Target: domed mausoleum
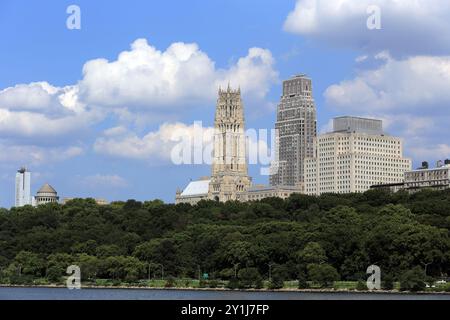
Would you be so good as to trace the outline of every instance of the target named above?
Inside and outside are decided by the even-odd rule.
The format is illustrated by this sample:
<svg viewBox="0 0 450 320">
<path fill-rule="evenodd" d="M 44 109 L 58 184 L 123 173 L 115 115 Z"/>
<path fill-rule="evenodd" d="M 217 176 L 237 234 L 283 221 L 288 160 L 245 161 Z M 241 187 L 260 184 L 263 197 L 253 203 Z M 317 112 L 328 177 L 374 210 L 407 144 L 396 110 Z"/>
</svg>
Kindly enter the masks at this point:
<svg viewBox="0 0 450 320">
<path fill-rule="evenodd" d="M 41 187 L 37 193 L 35 197 L 35 201 L 36 205 L 39 205 L 49 203 L 57 203 L 59 199 L 58 195 L 57 197 L 57 192 L 52 186 L 47 183 Z"/>
</svg>

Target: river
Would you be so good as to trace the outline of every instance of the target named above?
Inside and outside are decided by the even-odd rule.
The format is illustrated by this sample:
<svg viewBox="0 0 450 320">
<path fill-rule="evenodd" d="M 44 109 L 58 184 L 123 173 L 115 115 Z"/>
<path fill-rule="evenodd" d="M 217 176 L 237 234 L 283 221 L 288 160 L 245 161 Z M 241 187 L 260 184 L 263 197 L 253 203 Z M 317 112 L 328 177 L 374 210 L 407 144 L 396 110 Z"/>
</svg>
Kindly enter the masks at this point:
<svg viewBox="0 0 450 320">
<path fill-rule="evenodd" d="M 415 294 L 381 293 L 341 292 L 269 292 L 221 291 L 186 290 L 166 289 L 157 290 L 139 289 L 96 289 L 86 288 L 79 290 L 70 290 L 63 288 L 48 288 L 0 287 L 0 300 L 450 300 L 450 295 L 438 294 Z"/>
</svg>

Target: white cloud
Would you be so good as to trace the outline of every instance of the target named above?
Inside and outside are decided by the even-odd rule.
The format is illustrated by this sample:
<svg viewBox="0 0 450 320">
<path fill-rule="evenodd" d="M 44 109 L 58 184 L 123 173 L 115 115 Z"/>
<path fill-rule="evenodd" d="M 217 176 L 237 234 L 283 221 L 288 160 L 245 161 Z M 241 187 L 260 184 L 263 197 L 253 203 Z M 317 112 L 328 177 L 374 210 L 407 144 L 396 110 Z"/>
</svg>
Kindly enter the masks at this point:
<svg viewBox="0 0 450 320">
<path fill-rule="evenodd" d="M 158 130 L 149 132 L 141 137 L 132 132 L 128 131 L 123 127 L 116 127 L 108 129 L 103 132 L 103 136 L 97 139 L 94 145 L 94 151 L 98 153 L 114 157 L 148 161 L 149 164 L 156 165 L 171 163 L 174 164 L 212 164 L 212 159 L 213 141 L 214 131 L 214 127 L 202 127 L 201 123 L 196 123 L 189 125 L 177 122 L 178 123 L 165 123 L 158 128 Z M 271 132 L 264 132 L 251 129 L 247 129 L 246 133 L 247 137 L 247 156 L 250 164 L 255 164 L 268 165 L 271 161 L 271 151 L 267 143 L 271 138 Z"/>
<path fill-rule="evenodd" d="M 62 161 L 79 156 L 84 152 L 83 148 L 78 146 L 62 147 L 49 147 L 45 148 L 32 145 L 9 145 L 4 143 L 0 143 L 0 162 L 5 163 L 40 165 L 60 161 Z"/>
<path fill-rule="evenodd" d="M 106 131 L 96 140 L 94 149 L 104 154 L 139 159 L 159 159 L 166 162 L 169 157 L 171 148 L 176 142 L 171 136 L 177 129 L 190 131 L 194 128 L 180 123 L 164 124 L 155 132 L 150 132 L 141 138 L 126 127 L 132 125 L 142 130 L 148 123 L 166 121 L 177 117 L 181 108 L 185 109 L 199 105 L 214 105 L 219 85 L 225 87 L 229 83 L 235 87 L 240 86 L 244 97 L 258 100 L 261 105 L 272 84 L 278 80 L 278 75 L 274 68 L 274 60 L 270 51 L 262 48 L 250 48 L 247 55 L 238 59 L 226 68 L 218 68 L 213 60 L 194 43 L 173 43 L 163 52 L 150 45 L 145 39 L 138 39 L 131 44 L 131 49 L 120 53 L 116 60 L 97 59 L 86 62 L 83 68 L 83 77 L 76 84 L 60 87 L 54 86 L 45 81 L 17 85 L 0 90 L 0 133 L 8 146 L 8 155 L 2 155 L 2 160 L 22 158 L 37 162 L 42 162 L 49 157 L 62 159 L 67 152 L 71 153 L 70 145 L 82 135 L 106 118 L 116 126 Z M 58 150 L 62 155 L 54 155 L 54 150 Z"/>
<path fill-rule="evenodd" d="M 420 56 L 412 57 L 402 60 L 397 60 L 384 53 L 376 56 L 384 62 L 378 67 L 370 70 L 360 71 L 355 78 L 330 86 L 325 92 L 326 101 L 328 106 L 341 113 L 380 118 L 384 120 L 384 124 L 388 133 L 403 137 L 405 142 L 405 153 L 417 161 L 426 160 L 435 160 L 442 158 L 450 157 L 447 148 L 448 124 L 450 117 L 450 57 L 438 57 Z"/>
<path fill-rule="evenodd" d="M 54 115 L 68 114 L 70 111 L 75 112 L 80 112 L 84 111 L 85 105 L 78 101 L 78 86 L 69 86 L 61 88 L 53 86 L 47 82 L 43 81 L 41 82 L 33 82 L 29 84 L 20 84 L 0 90 L 0 109 L 4 109 L 12 111 L 23 111 L 45 113 Z"/>
<path fill-rule="evenodd" d="M 242 87 L 243 93 L 260 98 L 266 95 L 271 84 L 277 80 L 277 73 L 273 68 L 274 60 L 269 50 L 258 48 L 250 48 L 247 56 L 241 58 L 233 65 L 226 69 L 218 69 L 213 61 L 194 43 L 173 43 L 163 52 L 150 45 L 145 39 L 139 39 L 131 44 L 131 50 L 122 52 L 115 61 L 110 62 L 104 59 L 91 60 L 84 65 L 83 72 L 84 76 L 79 85 L 81 95 L 86 102 L 95 105 L 118 107 L 138 108 L 142 110 L 149 109 L 162 108 L 166 110 L 170 107 L 191 105 L 196 102 L 203 101 L 210 102 L 214 100 L 219 85 L 225 86 L 229 80 L 233 85 Z"/>
<path fill-rule="evenodd" d="M 420 56 L 399 60 L 384 56 L 385 63 L 377 68 L 360 72 L 354 79 L 342 81 L 341 83 L 330 86 L 325 92 L 327 102 L 338 109 L 365 112 L 375 111 L 380 112 L 390 110 L 397 113 L 419 109 L 428 112 L 438 112 L 450 115 L 450 89 L 450 57 L 440 57 Z M 443 106 L 438 109 L 433 108 L 439 105 Z"/>
<path fill-rule="evenodd" d="M 206 144 L 211 141 L 213 129 L 209 127 L 203 128 L 192 125 L 188 125 L 181 123 L 164 123 L 159 127 L 157 131 L 152 131 L 141 137 L 132 132 L 127 131 L 122 127 L 117 127 L 109 129 L 104 132 L 103 136 L 97 139 L 94 145 L 94 150 L 99 153 L 117 157 L 144 160 L 154 163 L 169 162 L 171 158 L 173 148 L 181 142 L 183 138 L 193 140 L 195 135 L 201 141 L 199 142 Z"/>
<path fill-rule="evenodd" d="M 367 60 L 368 59 L 368 55 L 361 55 L 363 56 L 358 56 L 355 60 L 355 62 L 360 63 L 361 63 Z"/>
<path fill-rule="evenodd" d="M 128 182 L 125 179 L 120 176 L 115 174 L 111 175 L 107 175 L 98 174 L 94 175 L 88 176 L 82 179 L 81 183 L 91 189 L 106 188 L 123 188 L 128 186 Z"/>
<path fill-rule="evenodd" d="M 334 45 L 355 48 L 369 52 L 375 52 L 387 49 L 396 56 L 426 54 L 424 55 L 445 54 L 450 54 L 450 2 L 446 0 L 347 0 L 298 0 L 294 10 L 290 12 L 284 24 L 284 29 L 289 32 L 300 34 L 323 40 Z M 381 30 L 368 30 L 366 23 L 369 16 L 367 9 L 371 4 L 379 7 L 381 11 Z"/>
<path fill-rule="evenodd" d="M 45 138 L 59 139 L 68 134 L 80 132 L 99 120 L 103 116 L 98 112 L 88 112 L 60 117 L 54 117 L 40 113 L 24 111 L 18 112 L 13 112 L 6 109 L 0 109 L 0 133 L 6 136 L 20 138 L 29 138 L 38 144 L 42 141 L 45 145 L 47 140 L 39 140 Z"/>
<path fill-rule="evenodd" d="M 27 85 L 25 84 L 20 84 L 13 87 L 10 87 L 0 91 L 0 108 L 19 110 L 42 110 L 49 109 L 53 106 L 55 102 L 53 98 L 59 89 L 45 82 L 35 82 Z"/>
<path fill-rule="evenodd" d="M 39 140 L 43 138 L 53 138 L 84 130 L 92 124 L 97 122 L 104 117 L 99 110 L 89 110 L 84 104 L 79 101 L 77 86 L 55 87 L 46 82 L 35 82 L 28 84 L 20 84 L 0 91 L 0 133 L 4 136 L 12 138 L 30 138 L 39 144 Z"/>
<path fill-rule="evenodd" d="M 411 153 L 415 155 L 416 158 L 425 161 L 429 161 L 431 166 L 433 166 L 435 161 L 441 160 L 450 159 L 450 145 L 443 143 L 444 144 L 430 145 L 415 145 L 410 147 Z"/>
</svg>

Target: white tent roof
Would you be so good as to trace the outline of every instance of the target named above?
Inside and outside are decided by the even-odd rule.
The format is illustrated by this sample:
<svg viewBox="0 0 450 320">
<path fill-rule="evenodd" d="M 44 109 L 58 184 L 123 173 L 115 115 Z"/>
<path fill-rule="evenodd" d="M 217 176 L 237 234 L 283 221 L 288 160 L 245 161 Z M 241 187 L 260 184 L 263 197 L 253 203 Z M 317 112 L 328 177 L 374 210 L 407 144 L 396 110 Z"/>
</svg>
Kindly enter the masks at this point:
<svg viewBox="0 0 450 320">
<path fill-rule="evenodd" d="M 208 193 L 208 192 L 210 180 L 200 180 L 198 181 L 193 181 L 188 184 L 188 185 L 181 194 L 181 196 L 185 196 L 204 195 Z"/>
</svg>

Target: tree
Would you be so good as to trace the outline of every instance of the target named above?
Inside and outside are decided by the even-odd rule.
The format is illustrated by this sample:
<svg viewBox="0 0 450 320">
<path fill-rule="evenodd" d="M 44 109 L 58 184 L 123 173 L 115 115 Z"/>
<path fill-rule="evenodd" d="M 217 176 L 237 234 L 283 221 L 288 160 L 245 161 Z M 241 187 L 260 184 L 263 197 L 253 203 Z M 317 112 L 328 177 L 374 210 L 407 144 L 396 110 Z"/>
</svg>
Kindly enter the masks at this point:
<svg viewBox="0 0 450 320">
<path fill-rule="evenodd" d="M 74 264 L 75 258 L 71 255 L 64 253 L 55 253 L 57 254 L 52 254 L 47 257 L 47 277 L 49 281 L 54 282 L 60 282 L 62 277 L 66 274 L 67 267 Z"/>
<path fill-rule="evenodd" d="M 319 264 L 323 263 L 327 261 L 327 258 L 325 252 L 319 243 L 315 242 L 309 242 L 298 254 L 299 261 L 305 264 Z"/>
<path fill-rule="evenodd" d="M 77 260 L 77 264 L 80 268 L 82 281 L 83 280 L 91 280 L 96 278 L 100 268 L 100 262 L 98 258 L 97 257 L 88 255 L 84 253 L 83 253 L 79 255 L 78 256 Z"/>
<path fill-rule="evenodd" d="M 269 288 L 272 289 L 280 289 L 284 287 L 284 279 L 282 275 L 278 273 L 275 274 L 274 273 L 269 284 Z"/>
<path fill-rule="evenodd" d="M 236 278 L 232 278 L 228 281 L 227 285 L 227 289 L 228 288 L 232 290 L 238 289 L 240 286 L 239 280 Z"/>
<path fill-rule="evenodd" d="M 244 268 L 240 270 L 239 269 L 238 277 L 240 284 L 242 288 L 249 288 L 253 287 L 258 288 L 262 287 L 262 278 L 259 272 L 256 268 Z"/>
<path fill-rule="evenodd" d="M 158 200 L 141 203 L 136 201 L 114 202 L 109 205 L 97 205 L 93 199 L 75 199 L 62 206 L 57 204 L 36 207 L 29 206 L 0 210 L 0 259 L 3 281 L 13 283 L 31 283 L 38 278 L 46 276 L 52 282 L 61 281 L 69 264 L 80 265 L 83 280 L 112 279 L 118 284 L 124 281 L 134 282 L 149 276 L 158 277 L 166 276 L 194 278 L 205 271 L 216 279 L 238 281 L 236 273 L 242 269 L 253 269 L 267 277 L 270 267 L 272 288 L 280 287 L 282 281 L 299 279 L 299 288 L 306 288 L 310 280 L 321 286 L 329 286 L 335 279 L 352 280 L 364 279 L 367 266 L 374 263 L 383 267 L 382 281 L 388 283 L 385 275 L 399 275 L 418 266 L 430 278 L 450 274 L 450 190 L 445 191 L 424 191 L 413 194 L 391 194 L 375 191 L 362 194 L 324 194 L 320 196 L 293 195 L 288 199 L 271 198 L 247 203 L 232 201 L 225 203 L 214 201 L 202 201 L 196 205 L 180 204 L 165 204 Z M 258 287 L 261 283 L 252 283 L 250 287 Z"/>
<path fill-rule="evenodd" d="M 271 280 L 269 284 L 269 288 L 272 289 L 280 289 L 284 287 L 284 281 L 289 278 L 289 273 L 288 269 L 290 269 L 285 265 L 275 265 L 271 273 Z"/>
<path fill-rule="evenodd" d="M 425 279 L 426 277 L 424 271 L 418 266 L 417 266 L 412 269 L 405 272 L 400 276 L 400 290 L 403 291 L 410 291 L 414 292 L 421 291 L 425 290 L 426 286 Z"/>
<path fill-rule="evenodd" d="M 367 283 L 363 282 L 365 281 L 360 280 L 357 282 L 356 289 L 356 290 L 360 291 L 364 291 L 368 290 Z"/>
<path fill-rule="evenodd" d="M 307 282 L 307 278 L 304 272 L 302 271 L 301 270 L 298 274 L 297 279 L 298 277 L 298 289 L 305 289 L 309 288 L 309 284 Z"/>
<path fill-rule="evenodd" d="M 95 250 L 95 255 L 99 258 L 104 258 L 114 256 L 119 256 L 125 253 L 123 249 L 116 245 L 100 245 L 102 246 L 98 246 Z"/>
<path fill-rule="evenodd" d="M 328 264 L 309 264 L 307 267 L 309 280 L 313 281 L 313 282 L 318 284 L 322 287 L 331 287 L 333 284 L 333 282 L 339 280 L 339 275 L 336 269 L 332 266 Z"/>
<path fill-rule="evenodd" d="M 332 209 L 322 218 L 317 227 L 321 228 L 320 237 L 320 242 L 327 255 L 329 264 L 333 265 L 336 269 L 340 269 L 346 258 L 355 252 L 363 242 L 362 237 L 364 234 L 362 217 L 358 214 L 354 208 L 343 206 L 339 206 Z"/>
<path fill-rule="evenodd" d="M 37 254 L 27 251 L 20 251 L 16 256 L 13 262 L 14 266 L 18 269 L 18 275 L 29 275 L 39 277 L 43 276 L 45 272 L 45 264 L 43 260 Z"/>
<path fill-rule="evenodd" d="M 394 279 L 390 274 L 386 274 L 382 276 L 381 288 L 384 290 L 393 290 L 394 288 Z"/>
</svg>

